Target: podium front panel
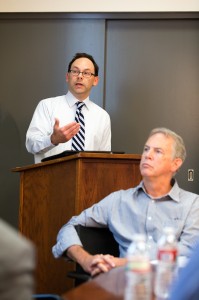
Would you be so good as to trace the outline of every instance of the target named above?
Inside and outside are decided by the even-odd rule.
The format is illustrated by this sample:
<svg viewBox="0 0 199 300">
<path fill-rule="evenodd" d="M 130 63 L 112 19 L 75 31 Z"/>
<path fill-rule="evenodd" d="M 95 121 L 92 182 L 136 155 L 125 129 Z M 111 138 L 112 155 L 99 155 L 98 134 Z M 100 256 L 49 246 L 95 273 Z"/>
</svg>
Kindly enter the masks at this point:
<svg viewBox="0 0 199 300">
<path fill-rule="evenodd" d="M 67 279 L 67 271 L 74 269 L 74 264 L 66 262 L 64 259 L 55 259 L 52 254 L 52 247 L 55 243 L 57 234 L 60 228 L 74 215 L 78 214 L 84 209 L 99 201 L 110 193 L 120 189 L 127 189 L 138 184 L 141 178 L 139 169 L 140 155 L 136 155 L 97 154 L 80 153 L 69 157 L 47 162 L 24 167 L 16 168 L 12 171 L 20 172 L 20 198 L 19 221 L 19 230 L 36 245 L 37 253 L 36 288 L 36 293 L 50 293 L 61 294 L 65 291 L 73 287 L 73 279 Z"/>
</svg>

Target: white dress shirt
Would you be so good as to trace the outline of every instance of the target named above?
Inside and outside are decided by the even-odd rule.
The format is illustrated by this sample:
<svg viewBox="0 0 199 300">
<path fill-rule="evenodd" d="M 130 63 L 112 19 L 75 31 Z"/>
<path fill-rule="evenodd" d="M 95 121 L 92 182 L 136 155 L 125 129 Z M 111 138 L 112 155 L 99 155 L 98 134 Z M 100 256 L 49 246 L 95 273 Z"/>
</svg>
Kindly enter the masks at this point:
<svg viewBox="0 0 199 300">
<path fill-rule="evenodd" d="M 61 143 L 56 146 L 51 143 L 51 135 L 53 131 L 53 127 L 55 122 L 55 118 L 58 118 L 60 122 L 60 128 L 75 120 L 76 106 L 75 104 L 78 100 L 69 92 L 65 95 L 41 100 L 37 106 L 34 113 L 26 135 L 26 149 L 35 156 L 35 163 L 39 163 L 43 158 L 60 153 L 66 150 L 71 150 L 72 139 L 65 143 Z M 82 109 L 85 121 L 85 151 L 111 151 L 111 126 L 110 117 L 108 113 L 89 99 L 89 97 L 84 100 L 85 105 Z"/>
</svg>

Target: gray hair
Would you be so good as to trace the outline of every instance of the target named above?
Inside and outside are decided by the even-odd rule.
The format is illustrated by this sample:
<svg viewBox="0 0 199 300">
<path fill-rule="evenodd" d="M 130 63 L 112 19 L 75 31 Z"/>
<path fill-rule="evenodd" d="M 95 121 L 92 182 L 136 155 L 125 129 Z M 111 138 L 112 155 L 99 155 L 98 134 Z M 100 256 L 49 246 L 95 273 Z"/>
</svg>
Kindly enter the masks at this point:
<svg viewBox="0 0 199 300">
<path fill-rule="evenodd" d="M 179 135 L 172 131 L 166 128 L 155 128 L 150 132 L 149 137 L 155 134 L 160 133 L 166 136 L 167 137 L 171 137 L 173 139 L 174 143 L 174 158 L 181 158 L 183 163 L 186 157 L 186 152 L 185 145 L 183 140 Z"/>
</svg>

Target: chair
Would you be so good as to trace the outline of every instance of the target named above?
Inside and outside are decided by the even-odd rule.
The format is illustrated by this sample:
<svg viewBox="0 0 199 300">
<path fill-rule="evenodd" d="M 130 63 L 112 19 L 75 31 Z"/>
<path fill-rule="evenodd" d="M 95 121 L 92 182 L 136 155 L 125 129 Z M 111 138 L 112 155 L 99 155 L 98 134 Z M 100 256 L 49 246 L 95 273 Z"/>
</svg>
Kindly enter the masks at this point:
<svg viewBox="0 0 199 300">
<path fill-rule="evenodd" d="M 79 225 L 78 224 L 75 228 L 82 243 L 85 250 L 94 255 L 95 254 L 109 254 L 118 257 L 119 255 L 119 246 L 117 242 L 115 240 L 111 231 L 107 228 L 86 227 Z M 67 276 L 71 278 L 75 279 L 75 286 L 77 286 L 82 283 L 85 282 L 90 279 L 90 274 L 86 273 L 78 263 L 76 263 L 76 266 L 75 271 L 68 272 Z"/>
</svg>

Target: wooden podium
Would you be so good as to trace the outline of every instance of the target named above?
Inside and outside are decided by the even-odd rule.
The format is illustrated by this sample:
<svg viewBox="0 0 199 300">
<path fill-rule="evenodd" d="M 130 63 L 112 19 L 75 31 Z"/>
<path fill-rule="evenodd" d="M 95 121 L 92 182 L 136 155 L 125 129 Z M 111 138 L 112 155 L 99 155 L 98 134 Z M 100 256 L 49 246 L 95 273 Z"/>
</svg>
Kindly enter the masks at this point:
<svg viewBox="0 0 199 300">
<path fill-rule="evenodd" d="M 72 216 L 78 214 L 84 209 L 97 202 L 112 192 L 121 189 L 127 189 L 136 185 L 140 182 L 141 178 L 139 169 L 140 155 L 136 154 L 117 154 L 87 153 L 82 152 L 77 154 L 41 163 L 23 167 L 17 167 L 11 171 L 20 172 L 20 197 L 19 220 L 19 231 L 28 238 L 33 241 L 37 248 L 36 293 L 54 293 L 61 294 L 73 286 L 73 280 L 67 278 L 67 271 L 73 269 L 73 264 L 67 262 L 63 259 L 55 259 L 52 254 L 51 248 L 56 242 L 56 237 L 59 230 Z"/>
</svg>

